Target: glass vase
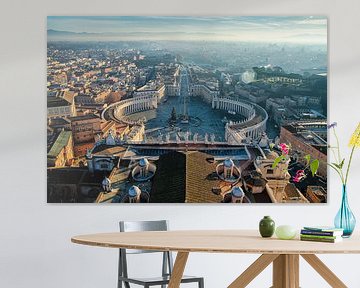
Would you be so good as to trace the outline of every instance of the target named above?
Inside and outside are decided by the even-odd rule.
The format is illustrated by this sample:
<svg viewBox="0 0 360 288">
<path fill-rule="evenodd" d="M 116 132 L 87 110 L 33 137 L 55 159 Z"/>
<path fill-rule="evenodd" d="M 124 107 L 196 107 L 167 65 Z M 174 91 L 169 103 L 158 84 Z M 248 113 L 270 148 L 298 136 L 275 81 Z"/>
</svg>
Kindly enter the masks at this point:
<svg viewBox="0 0 360 288">
<path fill-rule="evenodd" d="M 335 218 L 334 223 L 335 227 L 338 228 L 342 228 L 343 230 L 343 237 L 347 237 L 346 238 L 351 236 L 354 230 L 356 224 L 356 220 L 354 215 L 351 210 L 348 203 L 347 190 L 347 189 L 346 185 L 343 185 L 342 190 L 342 199 L 341 206 Z"/>
</svg>

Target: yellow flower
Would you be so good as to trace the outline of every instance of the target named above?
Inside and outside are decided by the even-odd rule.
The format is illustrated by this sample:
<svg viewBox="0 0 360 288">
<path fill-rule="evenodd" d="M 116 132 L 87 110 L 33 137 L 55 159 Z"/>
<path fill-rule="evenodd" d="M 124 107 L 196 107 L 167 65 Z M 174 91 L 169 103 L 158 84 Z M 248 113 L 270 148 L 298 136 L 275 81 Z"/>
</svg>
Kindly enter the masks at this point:
<svg viewBox="0 0 360 288">
<path fill-rule="evenodd" d="M 359 123 L 356 129 L 352 135 L 351 138 L 349 142 L 349 146 L 354 147 L 352 146 L 359 147 L 360 147 L 360 123 Z"/>
</svg>

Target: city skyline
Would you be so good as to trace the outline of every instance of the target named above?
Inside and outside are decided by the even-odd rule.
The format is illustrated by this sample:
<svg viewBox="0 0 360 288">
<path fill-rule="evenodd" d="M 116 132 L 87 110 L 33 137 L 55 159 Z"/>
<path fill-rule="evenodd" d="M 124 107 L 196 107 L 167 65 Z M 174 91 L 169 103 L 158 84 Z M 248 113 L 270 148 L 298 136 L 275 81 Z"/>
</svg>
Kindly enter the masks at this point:
<svg viewBox="0 0 360 288">
<path fill-rule="evenodd" d="M 327 18 L 322 16 L 243 16 L 209 17 L 171 16 L 48 16 L 48 41 L 72 40 L 117 41 L 139 41 L 143 40 L 162 41 L 223 41 L 279 43 L 294 43 L 312 45 L 327 45 Z"/>
</svg>

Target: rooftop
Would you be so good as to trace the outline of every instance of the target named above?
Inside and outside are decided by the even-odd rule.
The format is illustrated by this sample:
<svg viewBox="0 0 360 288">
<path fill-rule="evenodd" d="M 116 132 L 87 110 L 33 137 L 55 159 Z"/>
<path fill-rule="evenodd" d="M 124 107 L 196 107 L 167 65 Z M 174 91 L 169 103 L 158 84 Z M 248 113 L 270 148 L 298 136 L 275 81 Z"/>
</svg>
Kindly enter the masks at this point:
<svg viewBox="0 0 360 288">
<path fill-rule="evenodd" d="M 63 148 L 68 144 L 69 140 L 72 135 L 71 131 L 66 131 L 64 130 L 60 132 L 57 138 L 52 146 L 48 152 L 48 157 L 57 157 Z"/>
<path fill-rule="evenodd" d="M 92 150 L 92 154 L 95 155 L 106 155 L 113 156 L 111 155 L 119 156 L 119 154 L 122 154 L 126 152 L 127 148 L 123 146 L 116 146 L 103 144 L 98 146 L 97 146 Z"/>
<path fill-rule="evenodd" d="M 300 141 L 312 146 L 321 152 L 326 155 L 327 153 L 327 143 L 326 139 L 327 131 L 327 124 L 325 120 L 320 120 L 318 121 L 308 121 L 306 122 L 302 121 L 289 123 L 289 124 L 282 126 L 282 129 L 285 129 L 291 133 L 300 140 Z"/>
<path fill-rule="evenodd" d="M 48 97 L 47 100 L 47 107 L 50 108 L 55 107 L 70 106 L 71 104 L 66 100 L 61 98 L 53 97 Z"/>
<path fill-rule="evenodd" d="M 160 156 L 156 164 L 157 170 L 153 180 L 150 202 L 161 203 L 182 203 L 186 202 L 195 203 L 205 203 L 214 202 L 219 203 L 223 200 L 221 195 L 217 195 L 212 192 L 212 188 L 220 186 L 222 181 L 214 176 L 217 164 L 208 160 L 213 157 L 208 154 L 196 151 L 190 152 L 171 152 Z"/>
<path fill-rule="evenodd" d="M 147 91 L 156 91 L 160 89 L 160 88 L 164 86 L 164 84 L 160 82 L 161 83 L 149 83 L 137 89 L 136 91 L 140 92 Z"/>
<path fill-rule="evenodd" d="M 55 117 L 57 118 L 50 118 L 49 121 L 49 126 L 53 127 L 54 126 L 61 126 L 68 125 L 70 124 L 70 120 L 67 118 L 59 117 Z"/>
<path fill-rule="evenodd" d="M 98 116 L 94 114 L 84 114 L 86 115 L 82 115 L 73 117 L 69 117 L 69 118 L 72 122 L 75 121 L 89 120 L 92 119 L 100 119 L 99 116 Z"/>
<path fill-rule="evenodd" d="M 87 168 L 67 167 L 63 167 L 65 168 L 48 168 L 47 171 L 48 184 L 77 184 L 81 181 L 84 176 L 84 175 L 89 173 Z"/>
</svg>

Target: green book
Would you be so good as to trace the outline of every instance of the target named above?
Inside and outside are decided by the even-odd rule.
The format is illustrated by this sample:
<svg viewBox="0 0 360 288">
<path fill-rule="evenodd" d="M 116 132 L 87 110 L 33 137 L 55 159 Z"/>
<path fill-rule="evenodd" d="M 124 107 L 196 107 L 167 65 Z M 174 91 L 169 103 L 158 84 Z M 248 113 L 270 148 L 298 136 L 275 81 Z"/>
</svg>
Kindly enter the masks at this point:
<svg viewBox="0 0 360 288">
<path fill-rule="evenodd" d="M 306 238 L 322 239 L 334 239 L 341 238 L 341 235 L 340 237 L 338 236 L 330 236 L 318 235 L 314 235 L 300 234 L 301 237 Z"/>
<path fill-rule="evenodd" d="M 302 241 L 319 242 L 330 243 L 334 243 L 341 242 L 342 241 L 342 237 L 336 237 L 335 239 L 323 238 L 306 237 L 300 236 L 300 240 Z"/>
</svg>

